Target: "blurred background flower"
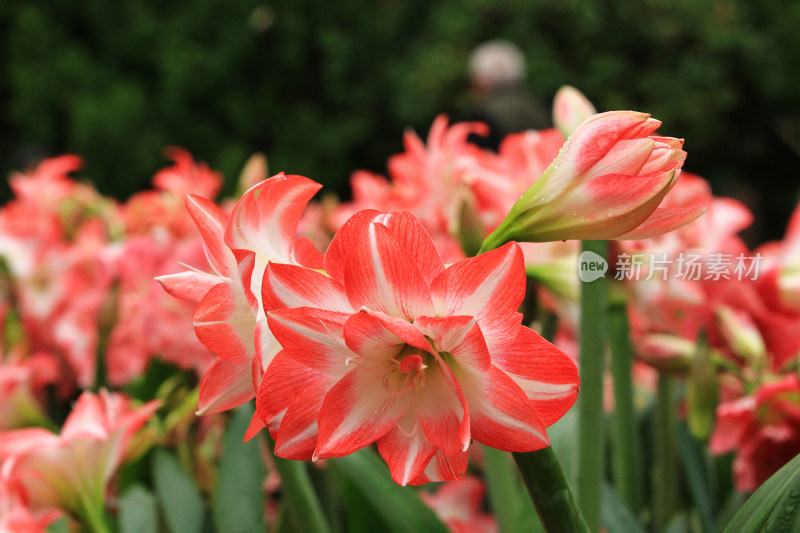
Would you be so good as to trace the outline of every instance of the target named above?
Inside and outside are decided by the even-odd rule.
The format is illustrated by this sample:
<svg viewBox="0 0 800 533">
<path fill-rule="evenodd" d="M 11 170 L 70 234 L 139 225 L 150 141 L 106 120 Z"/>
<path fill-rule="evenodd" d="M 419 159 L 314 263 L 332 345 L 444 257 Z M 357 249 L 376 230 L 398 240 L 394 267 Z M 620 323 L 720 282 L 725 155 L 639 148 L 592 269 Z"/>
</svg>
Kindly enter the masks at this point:
<svg viewBox="0 0 800 533">
<path fill-rule="evenodd" d="M 499 38 L 514 43 L 521 52 L 524 89 L 547 110 L 557 89 L 566 83 L 581 89 L 598 108 L 644 110 L 664 121 L 663 134 L 685 137 L 690 155 L 687 169 L 709 178 L 718 194 L 745 199 L 758 221 L 746 237 L 750 244 L 780 237 L 795 200 L 800 110 L 794 79 L 800 52 L 800 34 L 795 30 L 800 7 L 776 1 L 717 0 L 637 3 L 546 0 L 497 4 L 486 0 L 401 1 L 344 0 L 333 14 L 321 0 L 286 2 L 255 0 L 180 0 L 166 4 L 152 0 L 131 0 L 114 5 L 96 1 L 34 0 L 0 5 L 0 156 L 0 173 L 25 168 L 42 156 L 76 152 L 86 159 L 85 174 L 105 193 L 122 199 L 149 186 L 148 179 L 161 165 L 160 152 L 167 143 L 182 146 L 227 176 L 235 176 L 249 155 L 258 150 L 268 154 L 271 174 L 281 170 L 310 176 L 347 198 L 349 174 L 354 168 L 382 172 L 386 155 L 401 150 L 398 132 L 408 126 L 423 134 L 439 112 L 456 121 L 470 119 L 481 109 L 479 83 L 470 80 L 470 52 L 485 41 Z M 224 192 L 229 195 L 236 184 L 228 182 Z"/>
</svg>

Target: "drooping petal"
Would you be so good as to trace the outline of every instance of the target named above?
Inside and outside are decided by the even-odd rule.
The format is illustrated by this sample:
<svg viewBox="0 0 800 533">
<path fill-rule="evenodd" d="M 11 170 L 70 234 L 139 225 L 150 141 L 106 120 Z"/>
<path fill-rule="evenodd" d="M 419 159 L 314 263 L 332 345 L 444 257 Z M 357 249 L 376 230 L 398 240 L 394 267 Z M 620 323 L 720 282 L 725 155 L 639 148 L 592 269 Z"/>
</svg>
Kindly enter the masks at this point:
<svg viewBox="0 0 800 533">
<path fill-rule="evenodd" d="M 281 457 L 310 460 L 316 443 L 317 427 L 317 417 L 326 393 L 335 383 L 330 377 L 299 363 L 296 358 L 281 351 L 266 370 L 258 391 L 256 402 L 256 413 L 276 441 L 276 450 Z"/>
<path fill-rule="evenodd" d="M 155 278 L 169 294 L 177 298 L 199 303 L 205 295 L 213 286 L 218 284 L 224 280 L 221 277 L 193 270 L 178 273 L 160 276 Z"/>
<path fill-rule="evenodd" d="M 420 475 L 438 450 L 426 437 L 416 420 L 416 415 L 411 409 L 403 419 L 398 422 L 387 434 L 377 440 L 378 451 L 389 467 L 393 479 L 397 484 L 405 486 Z"/>
<path fill-rule="evenodd" d="M 704 207 L 666 207 L 662 208 L 658 208 L 641 224 L 634 229 L 617 237 L 617 240 L 634 240 L 645 239 L 661 235 L 667 233 L 687 224 L 699 217 L 708 209 Z"/>
<path fill-rule="evenodd" d="M 458 381 L 461 386 L 469 406 L 472 436 L 476 440 L 488 446 L 507 451 L 532 451 L 546 447 L 549 443 L 544 426 L 538 416 L 533 403 L 527 397 L 524 391 L 505 373 L 494 365 L 481 374 L 454 369 Z"/>
<path fill-rule="evenodd" d="M 416 394 L 414 400 L 414 406 L 420 426 L 428 440 L 448 455 L 454 455 L 467 450 L 471 437 L 471 422 L 469 409 L 464 395 L 458 383 L 448 365 L 442 360 L 438 358 L 436 366 L 425 370 L 425 382 L 423 386 Z"/>
<path fill-rule="evenodd" d="M 253 335 L 255 324 L 255 317 L 243 293 L 236 294 L 233 286 L 222 282 L 209 290 L 195 311 L 193 318 L 196 334 L 199 340 L 211 351 L 218 356 L 240 365 L 249 365 L 255 354 Z"/>
<path fill-rule="evenodd" d="M 436 454 L 432 458 L 423 472 L 409 483 L 411 485 L 419 485 L 430 482 L 460 480 L 467 469 L 468 463 L 468 452 L 462 452 L 454 456 L 447 456 L 442 450 L 438 450 Z"/>
<path fill-rule="evenodd" d="M 237 364 L 221 358 L 216 358 L 204 376 L 200 386 L 198 408 L 197 415 L 205 415 L 217 413 L 228 410 L 243 404 L 255 397 L 256 390 L 253 385 L 251 368 L 249 364 Z"/>
<path fill-rule="evenodd" d="M 509 375 L 534 403 L 538 415 L 545 427 L 560 419 L 573 404 L 577 396 L 579 385 L 578 369 L 569 357 L 529 328 L 520 326 L 516 342 L 501 352 L 493 354 L 492 362 Z"/>
<path fill-rule="evenodd" d="M 318 415 L 319 435 L 318 442 L 314 454 L 315 458 L 344 456 L 368 445 L 388 433 L 405 414 L 409 406 L 410 397 L 407 393 L 399 395 L 391 394 L 385 386 L 383 377 L 356 367 L 333 386 L 326 396 Z"/>
</svg>

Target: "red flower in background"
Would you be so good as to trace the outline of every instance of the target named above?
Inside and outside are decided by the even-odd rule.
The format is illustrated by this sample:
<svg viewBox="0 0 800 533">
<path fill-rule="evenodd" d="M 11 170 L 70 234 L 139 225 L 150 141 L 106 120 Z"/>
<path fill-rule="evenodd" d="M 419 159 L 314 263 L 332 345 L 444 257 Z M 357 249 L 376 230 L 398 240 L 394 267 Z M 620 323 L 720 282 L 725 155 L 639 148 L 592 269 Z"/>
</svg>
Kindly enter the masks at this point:
<svg viewBox="0 0 800 533">
<path fill-rule="evenodd" d="M 744 491 L 753 491 L 786 463 L 800 452 L 800 378 L 795 374 L 790 374 L 777 381 L 763 385 L 751 395 L 721 404 L 717 410 L 717 421 L 710 443 L 710 451 L 716 455 L 735 451 L 734 473 L 737 489 Z"/>
</svg>

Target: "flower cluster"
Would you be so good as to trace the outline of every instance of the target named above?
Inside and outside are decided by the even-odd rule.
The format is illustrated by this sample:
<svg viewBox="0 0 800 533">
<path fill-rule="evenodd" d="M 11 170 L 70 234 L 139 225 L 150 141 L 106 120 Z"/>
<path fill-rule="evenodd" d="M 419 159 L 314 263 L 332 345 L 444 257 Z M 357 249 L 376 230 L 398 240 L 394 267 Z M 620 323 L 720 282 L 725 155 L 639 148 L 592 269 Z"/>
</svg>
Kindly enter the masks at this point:
<svg viewBox="0 0 800 533">
<path fill-rule="evenodd" d="M 782 241 L 750 249 L 738 234 L 753 221 L 748 208 L 734 199 L 714 197 L 706 180 L 683 171 L 683 140 L 657 135 L 658 121 L 643 113 L 620 111 L 599 114 L 575 89 L 562 89 L 554 107 L 556 128 L 509 135 L 496 153 L 480 149 L 467 138 L 487 133 L 484 125 L 436 119 L 425 142 L 412 131 L 403 135 L 404 152 L 389 158 L 386 177 L 360 170 L 352 175 L 353 201 L 313 200 L 323 186 L 306 177 L 281 173 L 269 177 L 264 157 L 252 157 L 242 173 L 236 198 L 218 200 L 222 177 L 177 147 L 166 152 L 175 164 L 156 173 L 152 188 L 119 203 L 72 177 L 82 163 L 76 156 L 56 157 L 10 179 L 14 199 L 0 209 L 0 322 L 0 531 L 45 531 L 54 520 L 76 521 L 92 530 L 104 531 L 125 475 L 116 474 L 135 459 L 168 467 L 171 454 L 144 454 L 153 445 L 176 449 L 175 456 L 199 491 L 195 499 L 215 505 L 215 525 L 225 524 L 220 484 L 237 485 L 244 456 L 260 468 L 269 463 L 270 481 L 255 492 L 258 520 L 274 520 L 274 505 L 263 494 L 276 491 L 284 459 L 326 462 L 361 451 L 361 457 L 381 456 L 397 486 L 445 481 L 439 491 L 419 494 L 453 531 L 496 531 L 498 521 L 482 512 L 481 457 L 485 448 L 524 453 L 547 449 L 554 434 L 550 429 L 573 405 L 578 395 L 578 333 L 581 286 L 578 239 L 612 239 L 611 257 L 625 257 L 642 269 L 638 276 L 626 275 L 620 263 L 594 273 L 609 280 L 615 311 L 625 308 L 637 362 L 632 372 L 639 388 L 652 388 L 653 375 L 686 378 L 689 428 L 716 454 L 733 452 L 736 487 L 751 492 L 800 450 L 800 381 L 797 376 L 800 341 L 800 209 Z M 758 277 L 719 276 L 712 257 L 763 257 Z M 672 271 L 685 256 L 699 257 L 697 276 L 681 276 Z M 253 440 L 265 427 L 271 438 L 268 455 Z M 230 471 L 216 466 L 226 452 Z M 659 266 L 638 259 L 659 256 Z M 172 513 L 161 500 L 158 513 Z"/>
</svg>

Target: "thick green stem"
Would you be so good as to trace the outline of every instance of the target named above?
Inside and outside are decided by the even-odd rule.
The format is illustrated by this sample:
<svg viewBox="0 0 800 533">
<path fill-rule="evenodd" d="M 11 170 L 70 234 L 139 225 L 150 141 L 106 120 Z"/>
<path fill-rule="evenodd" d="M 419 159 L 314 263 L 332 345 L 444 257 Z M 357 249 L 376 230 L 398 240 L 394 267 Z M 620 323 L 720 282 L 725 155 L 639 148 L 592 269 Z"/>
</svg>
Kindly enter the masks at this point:
<svg viewBox="0 0 800 533">
<path fill-rule="evenodd" d="M 632 348 L 630 342 L 630 331 L 626 309 L 624 302 L 617 302 L 609 308 L 609 336 L 611 352 L 611 366 L 613 381 L 615 403 L 614 422 L 614 476 L 618 492 L 623 501 L 636 511 L 641 509 L 640 470 L 640 452 L 636 432 L 632 377 Z"/>
<path fill-rule="evenodd" d="M 513 531 L 516 518 L 517 504 L 519 496 L 519 487 L 515 472 L 507 452 L 484 446 L 483 450 L 486 467 L 484 471 L 487 483 L 490 503 L 498 522 L 499 530 L 504 533 Z"/>
<path fill-rule="evenodd" d="M 549 533 L 589 533 L 590 530 L 573 496 L 558 460 L 551 446 L 540 450 L 524 453 L 513 453 L 514 458 L 545 530 Z"/>
<path fill-rule="evenodd" d="M 656 413 L 654 430 L 655 442 L 655 469 L 653 483 L 653 507 L 655 531 L 664 531 L 671 517 L 677 509 L 679 497 L 675 407 L 673 399 L 673 384 L 671 378 L 659 373 Z"/>
<path fill-rule="evenodd" d="M 599 531 L 601 512 L 601 497 L 604 469 L 605 439 L 603 401 L 603 390 L 604 364 L 607 342 L 606 326 L 607 282 L 603 276 L 594 281 L 582 283 L 581 288 L 579 345 L 580 357 L 580 392 L 578 396 L 578 413 L 579 431 L 578 454 L 578 501 L 591 531 Z M 583 249 L 605 257 L 608 244 L 604 241 L 583 241 Z"/>
<path fill-rule="evenodd" d="M 281 487 L 286 496 L 287 510 L 296 530 L 305 533 L 330 533 L 330 528 L 326 520 L 323 508 L 314 490 L 305 462 L 280 458 L 275 456 L 274 461 L 281 478 Z M 274 449 L 274 441 L 268 436 L 270 450 Z"/>
<path fill-rule="evenodd" d="M 111 533 L 114 531 L 109 522 L 108 517 L 103 506 L 103 497 L 93 499 L 85 496 L 81 498 L 81 507 L 78 514 L 79 518 L 91 533 Z"/>
</svg>

